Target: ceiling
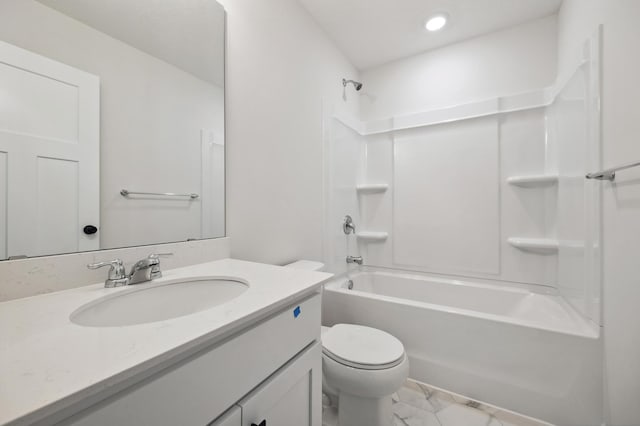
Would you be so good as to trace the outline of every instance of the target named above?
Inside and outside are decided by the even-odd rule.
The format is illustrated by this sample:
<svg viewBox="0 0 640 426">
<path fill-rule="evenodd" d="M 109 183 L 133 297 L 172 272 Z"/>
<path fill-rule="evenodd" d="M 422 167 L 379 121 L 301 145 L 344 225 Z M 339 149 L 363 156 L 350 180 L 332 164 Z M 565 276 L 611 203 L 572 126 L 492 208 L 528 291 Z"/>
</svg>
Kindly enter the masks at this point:
<svg viewBox="0 0 640 426">
<path fill-rule="evenodd" d="M 217 2 L 209 0 L 182 0 L 178 1 L 156 0 L 120 0 L 98 1 L 76 0 L 38 0 L 39 2 L 57 10 L 93 28 L 173 65 L 203 80 L 220 86 L 224 85 L 224 10 Z"/>
<path fill-rule="evenodd" d="M 563 0 L 298 0 L 310 13 L 358 69 L 363 70 L 449 44 L 516 25 L 556 13 Z M 424 28 L 425 20 L 434 14 L 443 12 L 449 14 L 449 25 L 439 32 L 430 33 Z"/>
</svg>

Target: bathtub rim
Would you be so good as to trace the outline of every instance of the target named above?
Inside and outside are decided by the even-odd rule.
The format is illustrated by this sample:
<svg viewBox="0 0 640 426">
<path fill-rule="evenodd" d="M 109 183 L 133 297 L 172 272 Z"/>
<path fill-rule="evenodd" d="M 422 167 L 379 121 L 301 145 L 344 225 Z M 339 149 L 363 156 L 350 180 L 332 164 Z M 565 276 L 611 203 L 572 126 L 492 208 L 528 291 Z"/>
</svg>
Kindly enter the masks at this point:
<svg viewBox="0 0 640 426">
<path fill-rule="evenodd" d="M 522 327 L 559 334 L 595 340 L 599 339 L 601 335 L 601 327 L 584 317 L 559 293 L 550 291 L 538 292 L 519 286 L 498 285 L 486 283 L 479 283 L 468 280 L 450 279 L 418 273 L 369 267 L 364 267 L 337 275 L 323 285 L 324 291 L 328 291 L 353 296 L 362 297 L 372 300 L 379 300 L 397 305 L 406 305 L 418 308 L 423 308 L 440 312 L 474 318 L 507 325 Z M 547 325 L 539 322 L 531 321 L 500 315 L 418 301 L 357 290 L 349 290 L 346 285 L 351 276 L 366 274 L 390 275 L 408 279 L 426 280 L 442 282 L 448 285 L 469 286 L 521 294 L 535 294 L 541 296 L 558 298 L 564 310 L 568 312 L 573 321 L 574 326 L 564 328 Z"/>
</svg>

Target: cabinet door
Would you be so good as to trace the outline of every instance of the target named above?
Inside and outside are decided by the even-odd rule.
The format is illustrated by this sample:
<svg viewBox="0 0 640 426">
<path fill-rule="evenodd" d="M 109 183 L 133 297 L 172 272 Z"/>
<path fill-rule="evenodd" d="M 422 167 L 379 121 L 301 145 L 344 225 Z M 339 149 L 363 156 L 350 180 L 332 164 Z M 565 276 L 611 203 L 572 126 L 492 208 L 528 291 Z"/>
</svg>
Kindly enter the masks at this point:
<svg viewBox="0 0 640 426">
<path fill-rule="evenodd" d="M 322 357 L 321 345 L 317 342 L 290 361 L 260 386 L 243 399 L 239 404 L 242 408 L 242 426 L 321 426 L 321 403 L 322 381 L 321 367 Z"/>
<path fill-rule="evenodd" d="M 236 406 L 223 415 L 218 419 L 209 425 L 207 426 L 241 426 L 241 408 Z"/>
</svg>

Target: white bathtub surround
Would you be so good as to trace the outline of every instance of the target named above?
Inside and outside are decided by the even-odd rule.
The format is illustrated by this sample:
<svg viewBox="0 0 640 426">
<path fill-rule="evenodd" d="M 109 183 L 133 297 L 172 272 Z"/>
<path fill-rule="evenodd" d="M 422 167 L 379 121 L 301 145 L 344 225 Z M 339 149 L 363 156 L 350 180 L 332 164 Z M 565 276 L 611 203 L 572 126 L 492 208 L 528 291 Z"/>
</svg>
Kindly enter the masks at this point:
<svg viewBox="0 0 640 426">
<path fill-rule="evenodd" d="M 601 360 L 599 328 L 576 312 L 574 308 L 555 292 L 536 293 L 525 286 L 488 284 L 459 279 L 455 280 L 430 275 L 365 268 L 335 279 L 324 286 L 323 321 L 327 326 L 337 323 L 361 324 L 383 330 L 396 336 L 404 345 L 410 360 L 410 377 L 550 422 L 565 425 L 599 425 L 601 390 Z M 348 289 L 347 279 L 353 280 L 353 290 Z"/>
<path fill-rule="evenodd" d="M 128 268 L 137 261 L 144 258 L 153 253 L 174 253 L 169 257 L 163 257 L 161 261 L 163 269 L 168 269 L 186 266 L 230 257 L 230 238 L 219 238 L 117 249 L 24 259 L 0 262 L 0 275 L 3 279 L 0 288 L 0 302 L 70 289 L 105 280 L 107 276 L 107 271 L 103 269 L 95 270 L 88 270 L 86 264 L 112 260 L 116 258 L 122 259 Z"/>
<path fill-rule="evenodd" d="M 369 265 L 494 279 L 509 282 L 531 283 L 551 286 L 555 284 L 556 260 L 554 256 L 542 257 L 524 253 L 508 244 L 507 237 L 552 237 L 553 186 L 532 189 L 515 187 L 506 182 L 506 176 L 542 173 L 545 167 L 545 108 L 535 108 L 501 115 L 490 114 L 472 119 L 454 116 L 455 121 L 387 133 L 364 136 L 337 119 L 327 125 L 329 133 L 346 136 L 327 141 L 329 163 L 327 177 L 327 205 L 331 216 L 326 219 L 326 263 L 341 268 L 346 244 L 359 251 Z M 336 223 L 342 213 L 354 216 L 361 231 L 388 232 L 387 240 L 374 244 L 362 239 L 361 244 L 339 235 Z M 383 193 L 357 194 L 356 187 L 359 182 L 390 182 L 390 188 Z M 354 147 L 347 152 L 345 141 Z"/>
<path fill-rule="evenodd" d="M 324 214 L 323 221 L 323 258 L 328 270 L 338 273 L 345 272 L 347 268 L 345 261 L 346 255 L 357 255 L 358 245 L 356 240 L 358 232 L 367 231 L 363 226 L 360 213 L 362 201 L 370 197 L 378 197 L 387 192 L 363 193 L 358 198 L 356 188 L 364 181 L 364 160 L 366 156 L 365 138 L 355 128 L 333 119 L 335 111 L 330 102 L 325 100 L 323 111 L 323 141 L 324 145 L 323 156 L 324 193 L 323 206 Z M 348 236 L 344 234 L 341 224 L 347 214 L 351 216 L 356 227 L 356 237 L 352 234 Z"/>
<path fill-rule="evenodd" d="M 486 404 L 418 382 L 409 379 L 403 387 L 394 395 L 392 408 L 394 415 L 394 422 L 392 426 L 550 426 L 550 424 L 511 412 L 492 405 Z M 323 426 L 338 426 L 335 408 L 324 406 L 323 411 Z"/>
<path fill-rule="evenodd" d="M 104 296 L 138 290 L 149 284 L 111 289 L 105 289 L 102 283 L 55 293 L 0 303 L 0 373 L 3 385 L 0 389 L 0 425 L 9 423 L 28 424 L 46 418 L 52 423 L 79 409 L 78 405 L 92 403 L 123 389 L 130 384 L 167 366 L 167 363 L 186 357 L 264 315 L 275 307 L 283 307 L 297 298 L 316 291 L 320 283 L 329 278 L 331 274 L 265 265 L 229 259 L 177 269 L 164 271 L 164 277 L 154 283 L 200 276 L 236 277 L 248 283 L 250 288 L 239 297 L 225 304 L 223 309 L 211 309 L 174 319 L 132 326 L 99 328 L 78 326 L 70 321 L 69 315 L 79 307 Z"/>
<path fill-rule="evenodd" d="M 344 271 L 342 254 L 361 255 L 367 265 L 440 274 L 452 277 L 474 277 L 504 283 L 532 284 L 557 289 L 585 317 L 600 325 L 600 255 L 599 194 L 601 183 L 584 180 L 584 175 L 599 163 L 599 77 L 600 51 L 599 34 L 595 34 L 585 43 L 582 61 L 573 73 L 558 80 L 557 84 L 527 92 L 411 114 L 396 114 L 388 118 L 358 122 L 337 114 L 331 119 L 325 119 L 328 171 L 334 171 L 326 181 L 328 216 L 325 260 L 339 272 Z M 359 239 L 340 236 L 336 224 L 338 215 L 348 210 L 357 220 Z M 357 188 L 363 182 L 390 183 L 385 192 L 363 192 Z M 373 232 L 386 238 L 365 238 L 360 232 Z"/>
</svg>

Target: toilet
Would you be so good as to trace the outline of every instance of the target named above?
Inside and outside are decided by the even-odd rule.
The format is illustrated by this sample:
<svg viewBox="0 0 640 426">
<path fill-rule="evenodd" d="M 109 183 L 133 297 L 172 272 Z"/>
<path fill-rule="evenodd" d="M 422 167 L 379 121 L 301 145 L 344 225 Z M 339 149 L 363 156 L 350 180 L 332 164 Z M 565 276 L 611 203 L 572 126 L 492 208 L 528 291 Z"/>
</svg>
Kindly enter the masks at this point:
<svg viewBox="0 0 640 426">
<path fill-rule="evenodd" d="M 323 360 L 323 391 L 325 402 L 338 408 L 338 421 L 340 426 L 387 426 L 392 424 L 392 394 L 401 388 L 408 376 L 409 362 L 402 344 L 396 337 L 384 331 L 369 327 L 351 324 L 337 324 L 331 327 L 322 327 L 321 333 Z M 306 261 L 299 261 L 285 266 L 300 269 L 321 270 L 324 265 L 318 262 Z"/>
</svg>

